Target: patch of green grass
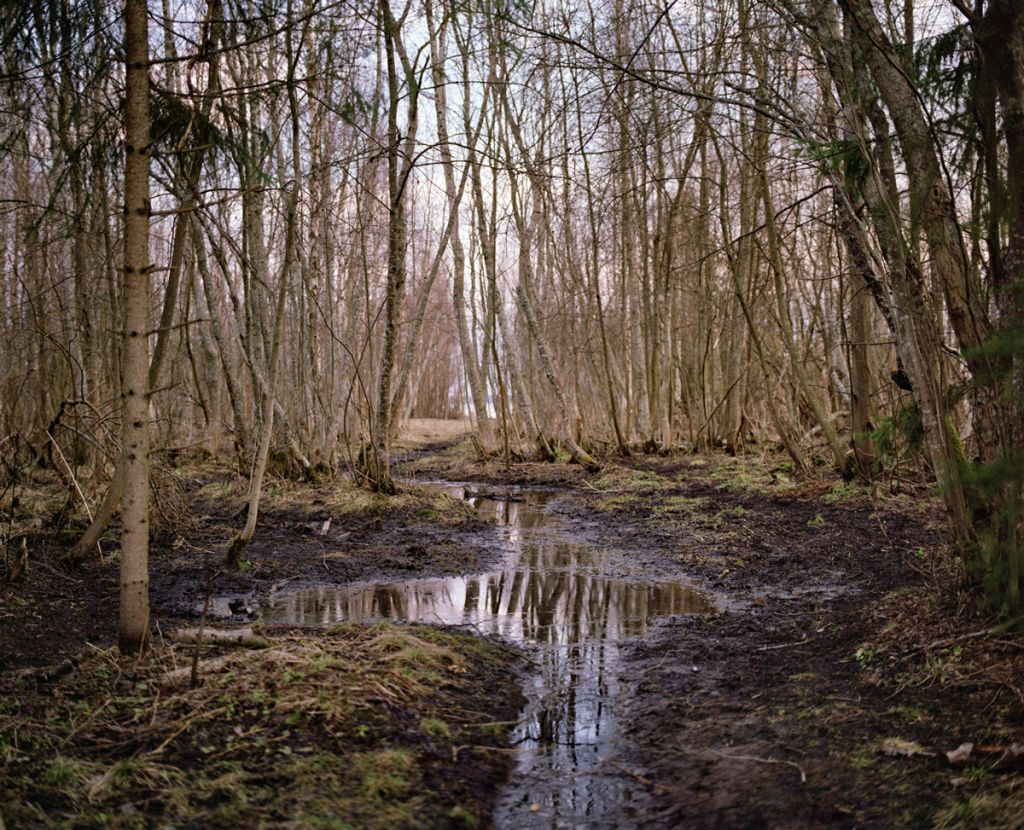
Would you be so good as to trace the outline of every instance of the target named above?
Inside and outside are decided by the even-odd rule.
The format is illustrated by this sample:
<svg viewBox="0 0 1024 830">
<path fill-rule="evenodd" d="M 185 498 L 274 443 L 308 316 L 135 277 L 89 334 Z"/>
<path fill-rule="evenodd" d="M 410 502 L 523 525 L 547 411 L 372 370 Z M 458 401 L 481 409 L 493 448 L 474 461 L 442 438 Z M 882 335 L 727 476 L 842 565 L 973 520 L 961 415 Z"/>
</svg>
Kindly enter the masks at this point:
<svg viewBox="0 0 1024 830">
<path fill-rule="evenodd" d="M 704 497 L 670 496 L 655 500 L 654 506 L 654 514 L 666 517 L 693 517 L 713 512 L 713 504 L 710 498 Z"/>
<path fill-rule="evenodd" d="M 968 781 L 981 781 L 991 776 L 991 770 L 983 766 L 972 766 L 963 771 L 962 777 Z"/>
<path fill-rule="evenodd" d="M 620 494 L 607 497 L 598 501 L 593 505 L 596 509 L 602 512 L 611 513 L 630 510 L 642 504 L 645 500 L 641 497 L 635 494 Z"/>
<path fill-rule="evenodd" d="M 387 749 L 387 750 L 354 754 L 351 759 L 352 771 L 359 777 L 364 794 L 367 798 L 384 801 L 393 801 L 407 798 L 411 790 L 418 782 L 418 770 L 415 756 L 404 750 Z"/>
<path fill-rule="evenodd" d="M 833 485 L 824 497 L 825 503 L 832 504 L 851 501 L 862 495 L 863 491 L 860 486 L 850 483 L 840 482 Z"/>
<path fill-rule="evenodd" d="M 327 517 L 345 519 L 365 516 L 373 517 L 403 513 L 432 523 L 453 526 L 468 521 L 479 521 L 479 514 L 467 503 L 436 491 L 413 485 L 403 485 L 400 492 L 391 496 L 369 491 L 349 481 L 335 481 L 329 485 L 317 486 L 307 481 L 297 481 L 287 478 L 277 478 L 266 484 L 260 508 L 265 511 L 289 511 L 317 518 Z M 245 504 L 247 481 L 225 469 L 219 469 L 211 480 L 207 480 L 197 489 L 200 499 L 238 510 Z"/>
<path fill-rule="evenodd" d="M 787 472 L 780 467 L 773 470 L 767 465 L 753 459 L 737 458 L 726 458 L 708 471 L 708 477 L 722 489 L 734 492 L 757 492 L 761 493 L 782 492 L 795 488 L 796 484 Z"/>
<path fill-rule="evenodd" d="M 507 732 L 517 722 L 511 721 L 498 721 L 492 722 L 477 724 L 475 728 L 485 735 L 501 735 Z"/>
<path fill-rule="evenodd" d="M 457 805 L 449 811 L 448 818 L 454 827 L 475 828 L 479 826 L 479 821 L 473 813 L 460 805 Z"/>
<path fill-rule="evenodd" d="M 862 645 L 855 650 L 854 654 L 854 658 L 861 669 L 866 669 L 874 663 L 878 656 L 878 651 L 875 647 L 868 645 Z"/>
<path fill-rule="evenodd" d="M 934 682 L 944 683 L 958 676 L 963 657 L 963 647 L 958 645 L 950 649 L 944 649 L 934 654 L 929 654 L 922 669 L 920 674 L 929 681 Z"/>
<path fill-rule="evenodd" d="M 883 713 L 884 715 L 896 718 L 906 723 L 916 723 L 925 719 L 927 712 L 922 705 L 898 705 L 887 708 Z"/>
<path fill-rule="evenodd" d="M 438 718 L 432 717 L 424 718 L 420 723 L 420 727 L 424 734 L 435 737 L 450 738 L 452 734 L 449 725 L 444 721 Z"/>
<path fill-rule="evenodd" d="M 816 680 L 820 677 L 816 672 L 802 672 L 790 675 L 788 679 L 792 682 L 802 682 Z"/>
<path fill-rule="evenodd" d="M 600 491 L 635 493 L 648 493 L 655 492 L 676 486 L 676 482 L 655 472 L 646 470 L 638 470 L 612 465 L 608 465 L 600 476 L 590 482 L 593 487 Z"/>
<path fill-rule="evenodd" d="M 874 762 L 873 753 L 873 748 L 861 748 L 846 754 L 846 759 L 849 764 L 856 769 L 863 769 L 869 766 Z"/>
</svg>

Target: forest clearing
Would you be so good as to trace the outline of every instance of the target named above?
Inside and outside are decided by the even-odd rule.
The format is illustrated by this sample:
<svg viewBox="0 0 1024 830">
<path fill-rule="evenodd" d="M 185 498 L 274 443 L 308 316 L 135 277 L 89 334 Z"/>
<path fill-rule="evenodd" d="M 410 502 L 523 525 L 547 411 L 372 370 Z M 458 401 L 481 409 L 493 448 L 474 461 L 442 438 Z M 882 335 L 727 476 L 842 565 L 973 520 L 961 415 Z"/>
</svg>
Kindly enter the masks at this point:
<svg viewBox="0 0 1024 830">
<path fill-rule="evenodd" d="M 0 827 L 645 828 L 1024 828 L 1024 6 L 1015 0 L 613 0 L 600 4 L 426 0 L 45 0 L 3 3 L 0 37 Z"/>
</svg>

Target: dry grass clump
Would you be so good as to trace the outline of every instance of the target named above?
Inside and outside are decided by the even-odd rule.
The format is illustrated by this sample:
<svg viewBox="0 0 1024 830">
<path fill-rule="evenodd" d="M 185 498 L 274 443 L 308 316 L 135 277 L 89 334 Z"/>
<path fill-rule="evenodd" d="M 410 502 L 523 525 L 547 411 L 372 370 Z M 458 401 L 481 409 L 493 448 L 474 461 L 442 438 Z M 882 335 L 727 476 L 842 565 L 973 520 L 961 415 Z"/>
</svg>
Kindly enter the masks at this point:
<svg viewBox="0 0 1024 830">
<path fill-rule="evenodd" d="M 14 826 L 78 826 L 147 827 L 158 817 L 173 826 L 256 826 L 263 823 L 308 827 L 390 827 L 435 826 L 449 814 L 473 816 L 473 804 L 459 804 L 457 793 L 431 793 L 423 785 L 437 759 L 452 757 L 451 744 L 487 744 L 488 736 L 466 722 L 452 696 L 465 691 L 480 666 L 499 667 L 503 653 L 474 638 L 421 627 L 346 626 L 324 632 L 289 633 L 271 637 L 269 649 L 231 651 L 201 662 L 201 685 L 190 689 L 185 672 L 191 650 L 164 644 L 140 662 L 128 663 L 109 651 L 96 650 L 73 672 L 44 692 L 25 680 L 0 701 L 0 815 Z"/>
<path fill-rule="evenodd" d="M 935 816 L 935 830 L 974 830 L 979 827 L 988 830 L 1019 830 L 1024 822 L 1024 779 L 1019 776 L 974 784 L 968 781 L 962 786 L 961 791 L 948 799 L 946 804 Z M 979 788 L 985 784 L 982 792 L 970 792 Z"/>
<path fill-rule="evenodd" d="M 677 486 L 677 482 L 658 473 L 650 470 L 643 470 L 613 465 L 608 465 L 597 478 L 592 479 L 588 484 L 588 488 L 607 493 L 630 494 L 647 494 L 657 492 Z"/>
<path fill-rule="evenodd" d="M 398 494 L 388 496 L 359 487 L 348 479 L 340 479 L 328 484 L 317 486 L 285 477 L 269 478 L 262 491 L 261 511 L 346 519 L 409 516 L 432 519 L 446 526 L 478 521 L 480 517 L 471 506 L 450 496 L 405 482 L 400 482 Z M 229 512 L 242 511 L 247 501 L 248 481 L 223 469 L 209 470 L 201 477 L 192 472 L 183 472 L 181 477 L 193 480 L 196 496 Z"/>
</svg>

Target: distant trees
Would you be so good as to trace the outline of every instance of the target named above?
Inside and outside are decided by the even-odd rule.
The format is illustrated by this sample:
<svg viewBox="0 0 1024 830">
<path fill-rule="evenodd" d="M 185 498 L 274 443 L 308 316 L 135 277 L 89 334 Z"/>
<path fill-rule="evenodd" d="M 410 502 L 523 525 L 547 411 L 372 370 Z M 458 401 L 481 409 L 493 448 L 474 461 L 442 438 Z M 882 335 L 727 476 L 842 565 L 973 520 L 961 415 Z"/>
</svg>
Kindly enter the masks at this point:
<svg viewBox="0 0 1024 830">
<path fill-rule="evenodd" d="M 15 465 L 48 464 L 66 479 L 69 496 L 61 521 L 95 519 L 73 556 L 88 556 L 112 519 L 124 483 L 123 543 L 139 552 L 146 435 L 157 474 L 166 455 L 199 450 L 230 457 L 250 479 L 249 510 L 234 553 L 255 533 L 262 481 L 269 469 L 314 479 L 345 470 L 382 491 L 392 490 L 390 444 L 403 416 L 462 413 L 476 417 L 482 451 L 513 457 L 569 457 L 591 467 L 602 453 L 777 445 L 798 473 L 822 465 L 867 481 L 917 462 L 935 478 L 954 525 L 997 603 L 1019 610 L 1022 492 L 1021 268 L 1024 256 L 1022 12 L 1009 0 L 940 4 L 930 13 L 908 1 L 880 7 L 868 0 L 692 0 L 677 4 L 608 2 L 579 9 L 378 0 L 346 7 L 314 0 L 210 0 L 180 4 L 62 0 L 18 6 L 4 23 L 0 171 L 9 198 L 0 214 L 0 387 L 0 433 Z M 151 153 L 149 243 L 142 238 L 140 156 L 121 168 L 117 147 L 141 142 Z M 148 14 L 153 56 L 114 60 Z M 148 65 L 149 141 L 140 131 L 142 63 Z M 131 313 L 127 339 L 112 337 Z M 119 217 L 121 193 L 136 205 Z"/>
</svg>

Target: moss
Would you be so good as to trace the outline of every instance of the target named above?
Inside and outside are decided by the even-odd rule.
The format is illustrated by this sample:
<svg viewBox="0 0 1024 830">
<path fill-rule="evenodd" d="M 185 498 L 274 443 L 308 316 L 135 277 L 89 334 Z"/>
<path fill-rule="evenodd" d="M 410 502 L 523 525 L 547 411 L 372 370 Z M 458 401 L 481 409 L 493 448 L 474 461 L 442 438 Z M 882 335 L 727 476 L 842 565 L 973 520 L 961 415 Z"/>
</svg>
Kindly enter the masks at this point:
<svg viewBox="0 0 1024 830">
<path fill-rule="evenodd" d="M 601 512 L 612 513 L 631 510 L 642 504 L 644 500 L 639 496 L 635 494 L 620 494 L 601 499 L 594 504 L 594 507 Z"/>
<path fill-rule="evenodd" d="M 737 458 L 723 458 L 713 467 L 708 470 L 707 477 L 718 485 L 721 489 L 739 493 L 777 493 L 795 489 L 796 484 L 787 471 L 781 466 L 773 468 L 765 464 L 760 464 L 751 459 Z"/>
<path fill-rule="evenodd" d="M 479 821 L 473 813 L 460 805 L 457 805 L 449 812 L 448 817 L 451 823 L 454 827 L 469 828 L 475 828 L 479 826 Z"/>
<path fill-rule="evenodd" d="M 826 503 L 832 504 L 846 502 L 854 500 L 863 494 L 863 489 L 856 485 L 849 483 L 841 482 L 833 485 L 825 495 L 824 499 Z"/>
<path fill-rule="evenodd" d="M 431 717 L 421 720 L 420 727 L 424 734 L 435 737 L 450 738 L 452 734 L 449 725 L 441 719 Z"/>
<path fill-rule="evenodd" d="M 884 715 L 898 719 L 906 723 L 916 723 L 925 719 L 927 715 L 927 711 L 921 706 L 897 705 L 886 709 L 883 713 Z"/>
</svg>

